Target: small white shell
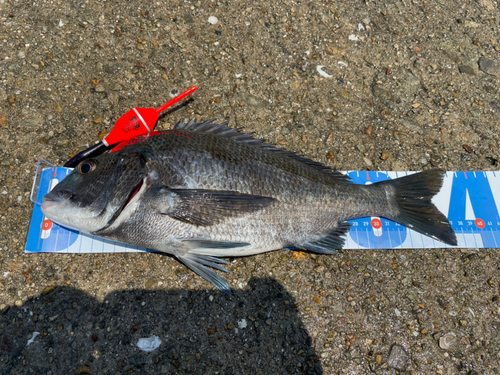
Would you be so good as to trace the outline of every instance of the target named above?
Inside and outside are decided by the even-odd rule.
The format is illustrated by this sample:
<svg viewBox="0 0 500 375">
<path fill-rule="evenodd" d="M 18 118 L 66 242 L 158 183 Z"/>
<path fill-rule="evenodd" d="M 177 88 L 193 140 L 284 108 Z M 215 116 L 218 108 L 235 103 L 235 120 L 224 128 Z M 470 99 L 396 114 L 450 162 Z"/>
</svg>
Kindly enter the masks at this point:
<svg viewBox="0 0 500 375">
<path fill-rule="evenodd" d="M 150 352 L 156 349 L 160 346 L 162 342 L 158 336 L 152 335 L 154 336 L 152 336 L 148 338 L 140 338 L 137 344 L 137 347 L 141 350 L 146 352 Z"/>
</svg>

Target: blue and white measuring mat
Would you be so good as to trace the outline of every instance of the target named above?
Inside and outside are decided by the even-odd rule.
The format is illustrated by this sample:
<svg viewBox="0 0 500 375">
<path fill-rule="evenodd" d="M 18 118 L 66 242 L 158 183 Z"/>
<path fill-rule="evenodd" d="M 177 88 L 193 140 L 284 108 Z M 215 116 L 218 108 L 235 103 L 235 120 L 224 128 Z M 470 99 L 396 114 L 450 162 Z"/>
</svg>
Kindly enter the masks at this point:
<svg viewBox="0 0 500 375">
<path fill-rule="evenodd" d="M 441 190 L 433 199 L 434 205 L 447 216 L 457 236 L 459 248 L 500 248 L 500 218 L 499 214 L 500 198 L 500 172 L 447 172 Z M 39 162 L 32 195 L 32 199 L 35 203 L 26 246 L 26 252 L 98 253 L 150 251 L 146 249 L 106 240 L 61 227 L 44 217 L 40 209 L 43 196 L 62 179 L 70 173 L 71 169 L 47 165 L 43 167 Z M 388 249 L 399 248 L 403 249 L 442 248 L 453 247 L 416 232 L 394 222 L 378 217 L 368 217 L 349 221 L 352 226 L 346 239 L 345 249 Z M 356 184 L 369 184 L 384 180 L 405 176 L 417 172 L 380 172 L 354 171 L 346 172 Z"/>
</svg>

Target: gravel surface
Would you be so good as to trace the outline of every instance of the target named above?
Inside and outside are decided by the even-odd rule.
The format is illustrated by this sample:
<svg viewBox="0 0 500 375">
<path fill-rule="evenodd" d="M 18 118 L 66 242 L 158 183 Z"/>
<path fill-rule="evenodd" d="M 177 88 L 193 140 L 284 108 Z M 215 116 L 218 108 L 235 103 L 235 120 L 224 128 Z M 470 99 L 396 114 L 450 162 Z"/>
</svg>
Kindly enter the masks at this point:
<svg viewBox="0 0 500 375">
<path fill-rule="evenodd" d="M 182 118 L 229 120 L 231 125 L 290 151 L 295 151 L 340 170 L 416 170 L 440 167 L 446 170 L 498 170 L 500 138 L 497 121 L 500 110 L 500 14 L 496 0 L 289 1 L 100 1 L 86 0 L 54 1 L 0 0 L 0 341 L 0 374 L 91 374 L 271 374 L 498 374 L 500 370 L 500 256 L 497 250 L 342 251 L 337 257 L 285 251 L 231 260 L 229 281 L 235 293 L 228 298 L 171 258 L 155 254 L 111 254 L 101 255 L 23 254 L 32 207 L 29 197 L 35 164 L 40 157 L 61 165 L 73 154 L 89 146 L 112 127 L 115 121 L 132 107 L 156 107 L 195 84 L 199 87 L 192 100 L 161 119 L 157 128 L 166 130 Z M 139 350 L 137 341 L 156 335 L 163 343 L 150 353 Z"/>
</svg>

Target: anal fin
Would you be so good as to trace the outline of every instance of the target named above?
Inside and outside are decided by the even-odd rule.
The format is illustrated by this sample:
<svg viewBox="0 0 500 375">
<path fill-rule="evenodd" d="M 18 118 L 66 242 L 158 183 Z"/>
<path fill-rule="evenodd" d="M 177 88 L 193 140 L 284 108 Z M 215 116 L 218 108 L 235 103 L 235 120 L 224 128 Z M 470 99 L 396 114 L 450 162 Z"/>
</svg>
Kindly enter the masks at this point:
<svg viewBox="0 0 500 375">
<path fill-rule="evenodd" d="M 305 250 L 311 251 L 315 253 L 324 254 L 338 254 L 337 250 L 342 248 L 345 243 L 345 236 L 348 232 L 350 228 L 350 224 L 345 222 L 339 224 L 334 230 L 330 232 L 322 238 L 318 240 L 309 242 L 302 244 L 296 246 Z"/>
<path fill-rule="evenodd" d="M 251 243 L 243 242 L 238 242 L 218 241 L 202 239 L 189 239 L 187 240 L 182 240 L 182 242 L 188 245 L 193 248 L 214 249 L 222 249 L 220 248 L 228 249 L 249 246 Z"/>
<path fill-rule="evenodd" d="M 228 273 L 230 272 L 219 264 L 228 264 L 227 262 L 221 259 L 211 256 L 192 253 L 187 253 L 183 255 L 176 255 L 177 259 L 183 263 L 187 267 L 203 278 L 211 283 L 223 292 L 229 295 L 231 292 L 229 285 L 224 279 L 208 268 L 206 266 Z"/>
</svg>

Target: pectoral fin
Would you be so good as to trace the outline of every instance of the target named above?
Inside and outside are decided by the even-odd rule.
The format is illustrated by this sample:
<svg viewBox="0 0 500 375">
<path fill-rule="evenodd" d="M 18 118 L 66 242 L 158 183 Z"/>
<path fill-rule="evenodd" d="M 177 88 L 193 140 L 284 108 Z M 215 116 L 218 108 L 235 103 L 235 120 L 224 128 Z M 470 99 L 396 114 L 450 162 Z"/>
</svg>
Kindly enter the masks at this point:
<svg viewBox="0 0 500 375">
<path fill-rule="evenodd" d="M 277 200 L 273 198 L 241 193 L 234 191 L 226 191 L 195 189 L 172 189 L 171 192 L 176 194 L 179 199 L 174 208 L 171 212 L 164 212 L 169 216 L 177 220 L 197 226 L 208 226 L 216 224 L 230 217 L 235 217 L 260 210 L 274 203 Z"/>
<path fill-rule="evenodd" d="M 227 264 L 227 262 L 221 259 L 215 257 L 190 253 L 187 253 L 183 255 L 176 255 L 177 259 L 183 263 L 187 267 L 206 280 L 213 284 L 220 290 L 227 294 L 231 294 L 230 288 L 227 282 L 213 271 L 205 266 L 211 267 L 224 272 L 228 273 L 230 272 L 219 264 Z"/>
</svg>

